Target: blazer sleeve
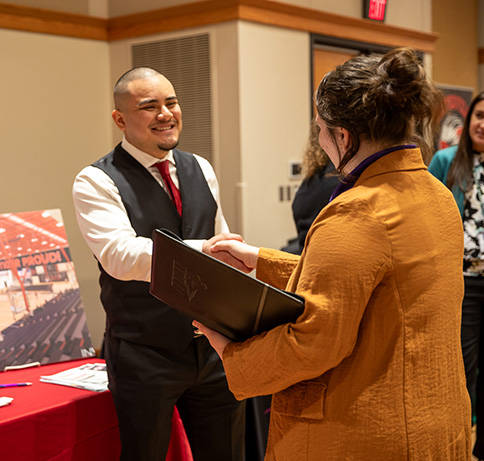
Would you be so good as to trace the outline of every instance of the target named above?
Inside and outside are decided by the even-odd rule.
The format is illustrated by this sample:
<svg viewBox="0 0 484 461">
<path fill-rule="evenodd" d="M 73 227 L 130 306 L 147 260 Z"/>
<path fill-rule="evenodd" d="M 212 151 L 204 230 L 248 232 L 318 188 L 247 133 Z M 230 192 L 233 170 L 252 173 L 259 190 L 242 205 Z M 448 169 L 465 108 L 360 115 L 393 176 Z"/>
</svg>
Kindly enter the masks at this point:
<svg viewBox="0 0 484 461">
<path fill-rule="evenodd" d="M 260 248 L 256 271 L 257 278 L 279 289 L 285 289 L 289 279 L 299 261 L 300 256 L 282 251 L 265 248 Z"/>
<path fill-rule="evenodd" d="M 273 394 L 299 382 L 318 377 L 337 365 L 351 353 L 356 343 L 359 325 L 368 302 L 375 288 L 391 265 L 391 249 L 385 226 L 370 208 L 361 202 L 356 205 L 341 206 L 332 204 L 325 208 L 309 231 L 306 248 L 289 280 L 287 288 L 305 298 L 305 310 L 295 323 L 283 325 L 241 343 L 230 343 L 224 351 L 223 360 L 229 387 L 238 399 L 261 395 Z M 263 251 L 264 270 L 271 268 L 277 271 L 279 252 Z"/>
</svg>

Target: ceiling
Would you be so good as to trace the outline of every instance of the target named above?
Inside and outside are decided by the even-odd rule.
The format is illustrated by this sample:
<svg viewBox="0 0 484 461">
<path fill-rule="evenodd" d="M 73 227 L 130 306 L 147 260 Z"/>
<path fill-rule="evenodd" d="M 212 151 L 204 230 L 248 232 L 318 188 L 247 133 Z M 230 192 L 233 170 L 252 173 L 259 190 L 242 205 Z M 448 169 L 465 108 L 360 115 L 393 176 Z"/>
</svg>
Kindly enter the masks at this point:
<svg viewBox="0 0 484 461">
<path fill-rule="evenodd" d="M 61 215 L 59 210 L 40 210 L 40 211 L 0 214 L 0 260 L 45 252 L 57 248 L 65 248 L 68 244 L 65 230 Z"/>
</svg>

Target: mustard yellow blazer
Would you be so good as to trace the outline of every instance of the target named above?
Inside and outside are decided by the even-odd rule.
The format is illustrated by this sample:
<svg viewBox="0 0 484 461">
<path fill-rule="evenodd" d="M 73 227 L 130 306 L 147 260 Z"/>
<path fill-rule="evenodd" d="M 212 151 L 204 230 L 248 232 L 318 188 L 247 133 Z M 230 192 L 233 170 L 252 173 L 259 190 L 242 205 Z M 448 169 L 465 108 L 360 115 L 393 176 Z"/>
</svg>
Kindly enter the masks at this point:
<svg viewBox="0 0 484 461">
<path fill-rule="evenodd" d="M 352 189 L 343 193 L 324 208 L 311 227 L 301 258 L 275 250 L 261 249 L 257 269 L 257 278 L 305 297 L 305 311 L 295 323 L 283 325 L 241 343 L 230 344 L 224 352 L 223 360 L 230 388 L 238 399 L 273 393 L 269 438 L 266 457 L 267 461 L 382 460 L 453 461 L 470 460 L 471 420 L 470 400 L 466 388 L 460 341 L 460 325 L 463 284 L 462 268 L 463 232 L 459 211 L 450 191 L 428 172 L 418 148 L 391 152 L 366 168 Z"/>
</svg>

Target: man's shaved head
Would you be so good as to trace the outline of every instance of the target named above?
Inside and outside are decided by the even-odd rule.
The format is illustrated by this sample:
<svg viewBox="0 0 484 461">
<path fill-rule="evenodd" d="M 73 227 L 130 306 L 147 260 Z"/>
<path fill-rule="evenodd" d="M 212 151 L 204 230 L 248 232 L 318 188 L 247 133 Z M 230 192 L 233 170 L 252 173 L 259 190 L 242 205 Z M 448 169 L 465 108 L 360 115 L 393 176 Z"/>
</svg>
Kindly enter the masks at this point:
<svg viewBox="0 0 484 461">
<path fill-rule="evenodd" d="M 152 77 L 159 76 L 164 77 L 161 73 L 152 68 L 148 67 L 136 67 L 124 73 L 118 80 L 115 85 L 114 90 L 114 101 L 115 109 L 122 110 L 123 101 L 125 96 L 129 93 L 128 87 L 131 82 L 138 80 Z"/>
</svg>

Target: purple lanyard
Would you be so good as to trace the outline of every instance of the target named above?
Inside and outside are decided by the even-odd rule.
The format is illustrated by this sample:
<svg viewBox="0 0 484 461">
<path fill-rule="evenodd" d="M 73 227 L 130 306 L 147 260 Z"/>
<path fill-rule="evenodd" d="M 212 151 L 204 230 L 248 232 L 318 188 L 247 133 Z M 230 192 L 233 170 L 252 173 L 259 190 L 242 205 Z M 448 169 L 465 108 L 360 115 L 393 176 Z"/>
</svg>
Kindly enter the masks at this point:
<svg viewBox="0 0 484 461">
<path fill-rule="evenodd" d="M 377 160 L 386 155 L 397 150 L 412 149 L 416 148 L 416 145 L 412 144 L 402 145 L 389 148 L 378 152 L 370 156 L 365 159 L 358 165 L 354 169 L 349 175 L 344 178 L 341 182 L 335 189 L 329 200 L 330 202 L 339 195 L 348 190 L 351 189 L 364 170 L 370 165 Z"/>
</svg>

